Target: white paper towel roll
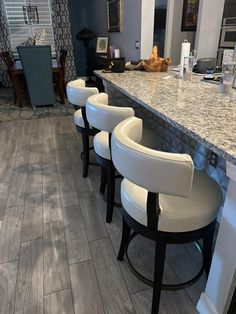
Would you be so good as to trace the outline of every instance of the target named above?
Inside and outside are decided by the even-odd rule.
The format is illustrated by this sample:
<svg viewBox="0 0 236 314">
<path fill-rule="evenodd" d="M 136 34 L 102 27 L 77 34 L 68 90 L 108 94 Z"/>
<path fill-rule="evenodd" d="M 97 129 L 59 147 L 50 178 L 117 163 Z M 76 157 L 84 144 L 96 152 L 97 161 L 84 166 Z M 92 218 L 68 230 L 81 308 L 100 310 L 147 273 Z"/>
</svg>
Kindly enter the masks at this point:
<svg viewBox="0 0 236 314">
<path fill-rule="evenodd" d="M 182 78 L 183 76 L 183 71 L 184 57 L 188 57 L 190 52 L 190 43 L 186 40 L 182 43 L 181 48 L 181 52 L 180 65 L 180 69 L 179 74 Z"/>
<path fill-rule="evenodd" d="M 114 58 L 120 58 L 120 49 L 114 49 Z"/>
</svg>

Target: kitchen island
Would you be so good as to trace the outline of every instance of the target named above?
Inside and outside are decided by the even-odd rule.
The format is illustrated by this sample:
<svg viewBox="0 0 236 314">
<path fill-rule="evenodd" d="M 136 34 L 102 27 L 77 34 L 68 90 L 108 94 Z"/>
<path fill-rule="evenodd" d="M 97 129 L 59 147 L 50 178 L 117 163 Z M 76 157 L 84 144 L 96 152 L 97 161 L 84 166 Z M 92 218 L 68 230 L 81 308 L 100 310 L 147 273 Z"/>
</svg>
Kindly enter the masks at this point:
<svg viewBox="0 0 236 314">
<path fill-rule="evenodd" d="M 229 179 L 220 224 L 209 277 L 207 283 L 205 292 L 201 296 L 196 309 L 201 313 L 226 313 L 235 288 L 236 268 L 236 154 L 236 90 L 232 90 L 229 95 L 222 95 L 219 91 L 218 85 L 202 82 L 200 76 L 193 76 L 192 81 L 185 81 L 175 77 L 175 73 L 171 71 L 167 73 L 150 73 L 138 71 L 126 71 L 123 73 L 104 73 L 101 71 L 94 72 L 103 82 L 107 93 L 114 98 L 114 91 L 117 91 L 135 103 L 149 111 L 172 130 L 172 133 L 181 133 L 182 137 L 186 136 L 211 152 L 213 152 L 226 162 L 226 174 Z M 179 152 L 184 152 L 182 145 Z M 175 146 L 175 140 L 170 142 Z M 125 97 L 124 99 L 122 105 L 125 105 Z M 156 127 L 152 123 L 152 128 Z"/>
</svg>

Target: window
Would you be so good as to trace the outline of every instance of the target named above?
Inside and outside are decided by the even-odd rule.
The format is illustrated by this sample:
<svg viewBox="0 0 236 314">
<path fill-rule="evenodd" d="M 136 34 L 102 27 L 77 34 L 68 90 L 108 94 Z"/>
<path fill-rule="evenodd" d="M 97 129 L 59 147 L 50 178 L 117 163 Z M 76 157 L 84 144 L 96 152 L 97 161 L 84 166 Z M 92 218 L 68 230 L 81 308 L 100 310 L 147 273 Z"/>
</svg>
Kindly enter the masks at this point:
<svg viewBox="0 0 236 314">
<path fill-rule="evenodd" d="M 31 5 L 36 5 L 38 10 L 39 20 L 39 24 L 35 24 L 29 25 L 25 23 L 23 11 L 23 6 L 28 5 L 28 0 L 4 0 L 4 2 L 9 29 L 10 34 L 11 46 L 14 54 L 17 55 L 16 47 L 20 44 L 28 39 L 28 37 L 33 36 L 40 31 L 45 29 L 46 33 L 45 40 L 45 44 L 51 45 L 52 53 L 55 54 L 55 49 L 53 31 L 51 15 L 51 11 L 50 0 L 30 0 Z"/>
</svg>

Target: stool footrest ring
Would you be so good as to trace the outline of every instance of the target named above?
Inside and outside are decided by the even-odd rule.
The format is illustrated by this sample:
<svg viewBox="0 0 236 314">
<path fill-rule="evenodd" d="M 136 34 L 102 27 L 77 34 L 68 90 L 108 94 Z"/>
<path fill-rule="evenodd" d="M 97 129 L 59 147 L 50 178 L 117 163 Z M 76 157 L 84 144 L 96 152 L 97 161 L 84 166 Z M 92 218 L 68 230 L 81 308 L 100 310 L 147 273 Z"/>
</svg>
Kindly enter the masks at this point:
<svg viewBox="0 0 236 314">
<path fill-rule="evenodd" d="M 85 152 L 81 152 L 80 157 L 81 155 L 81 159 L 83 159 L 84 153 Z M 93 150 L 95 148 L 93 147 L 89 147 L 89 150 Z"/>
<path fill-rule="evenodd" d="M 105 194 L 106 193 L 102 194 L 100 191 L 99 193 L 100 197 L 107 203 L 107 198 Z M 114 207 L 121 208 L 122 206 L 122 204 L 117 202 L 114 202 Z"/>
<path fill-rule="evenodd" d="M 204 271 L 204 265 L 202 261 L 202 265 L 200 270 L 194 277 L 187 281 L 177 284 L 162 284 L 162 290 L 179 290 L 190 286 L 196 282 L 202 275 Z M 153 287 L 153 281 L 144 276 L 139 272 L 136 269 L 132 264 L 129 257 L 128 252 L 128 248 L 130 243 L 137 234 L 136 232 L 133 232 L 130 237 L 128 245 L 125 251 L 125 253 L 129 267 L 136 277 L 137 277 L 143 282 L 149 286 Z M 203 255 L 202 250 L 202 249 L 198 242 L 195 241 L 194 244 Z"/>
<path fill-rule="evenodd" d="M 122 178 L 124 177 L 120 174 L 116 174 L 115 177 L 115 179 Z"/>
<path fill-rule="evenodd" d="M 99 166 L 97 163 L 93 162 L 89 162 L 89 165 L 98 166 Z M 80 156 L 83 161 L 84 156 L 84 152 L 81 152 Z M 93 147 L 89 147 L 89 150 L 93 150 L 95 148 Z"/>
</svg>

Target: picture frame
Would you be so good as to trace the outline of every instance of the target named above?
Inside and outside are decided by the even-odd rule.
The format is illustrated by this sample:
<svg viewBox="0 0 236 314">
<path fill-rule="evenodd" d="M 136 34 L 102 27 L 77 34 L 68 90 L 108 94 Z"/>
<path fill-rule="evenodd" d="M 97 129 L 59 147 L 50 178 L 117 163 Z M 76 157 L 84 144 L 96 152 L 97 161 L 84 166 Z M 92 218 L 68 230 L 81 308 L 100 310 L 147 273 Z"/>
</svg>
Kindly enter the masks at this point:
<svg viewBox="0 0 236 314">
<path fill-rule="evenodd" d="M 29 24 L 30 25 L 35 24 L 39 24 L 39 18 L 37 6 L 25 5 L 27 6 L 23 6 L 23 12 L 25 24 Z"/>
<path fill-rule="evenodd" d="M 184 0 L 183 4 L 182 21 L 181 27 L 181 31 L 196 31 L 198 15 L 199 4 L 199 0 Z"/>
<path fill-rule="evenodd" d="M 121 32 L 121 15 L 122 5 L 121 1 L 123 0 L 107 0 L 107 12 L 108 28 L 108 32 Z"/>
<path fill-rule="evenodd" d="M 108 37 L 97 37 L 96 52 L 97 53 L 101 53 L 106 54 L 108 50 Z"/>
</svg>

